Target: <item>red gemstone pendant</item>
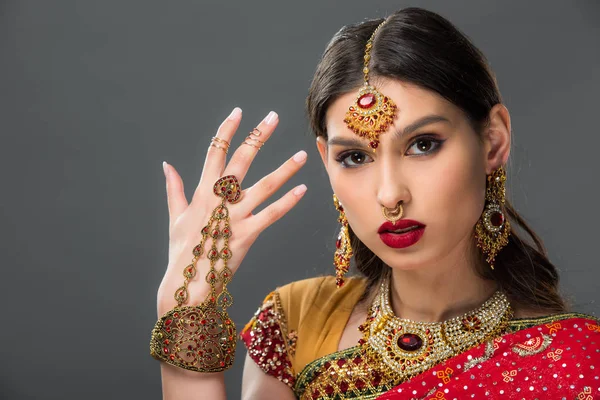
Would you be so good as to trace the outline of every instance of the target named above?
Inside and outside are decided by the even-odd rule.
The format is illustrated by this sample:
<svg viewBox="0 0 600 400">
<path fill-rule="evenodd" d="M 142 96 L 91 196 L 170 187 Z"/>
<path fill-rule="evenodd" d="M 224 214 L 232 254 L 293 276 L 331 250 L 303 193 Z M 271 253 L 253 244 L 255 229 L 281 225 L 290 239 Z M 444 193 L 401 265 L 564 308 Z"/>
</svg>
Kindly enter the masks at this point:
<svg viewBox="0 0 600 400">
<path fill-rule="evenodd" d="M 498 212 L 494 212 L 491 216 L 490 221 L 493 226 L 498 227 L 502 226 L 502 225 L 504 222 L 504 217 L 502 213 Z"/>
<path fill-rule="evenodd" d="M 415 334 L 406 333 L 400 336 L 397 341 L 398 347 L 405 351 L 409 351 L 410 352 L 415 351 L 421 348 L 423 344 L 423 341 L 421 337 Z"/>
<path fill-rule="evenodd" d="M 357 104 L 360 108 L 365 109 L 367 109 L 373 107 L 376 103 L 376 96 L 372 93 L 366 93 L 359 97 Z"/>
</svg>

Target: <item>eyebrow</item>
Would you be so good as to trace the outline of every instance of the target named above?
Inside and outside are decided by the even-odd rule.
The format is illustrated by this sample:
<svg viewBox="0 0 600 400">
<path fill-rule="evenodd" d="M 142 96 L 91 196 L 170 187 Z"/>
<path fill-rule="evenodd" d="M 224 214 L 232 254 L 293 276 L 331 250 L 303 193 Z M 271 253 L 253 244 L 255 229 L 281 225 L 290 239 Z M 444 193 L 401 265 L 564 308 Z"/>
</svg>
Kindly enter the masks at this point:
<svg viewBox="0 0 600 400">
<path fill-rule="evenodd" d="M 424 126 L 431 124 L 440 122 L 451 123 L 449 119 L 440 115 L 432 114 L 426 116 L 419 119 L 407 126 L 401 131 L 394 131 L 394 139 L 399 139 L 406 135 L 411 133 Z M 335 137 L 331 138 L 327 141 L 328 146 L 337 145 L 348 146 L 365 147 L 365 142 L 357 139 L 351 138 Z"/>
</svg>

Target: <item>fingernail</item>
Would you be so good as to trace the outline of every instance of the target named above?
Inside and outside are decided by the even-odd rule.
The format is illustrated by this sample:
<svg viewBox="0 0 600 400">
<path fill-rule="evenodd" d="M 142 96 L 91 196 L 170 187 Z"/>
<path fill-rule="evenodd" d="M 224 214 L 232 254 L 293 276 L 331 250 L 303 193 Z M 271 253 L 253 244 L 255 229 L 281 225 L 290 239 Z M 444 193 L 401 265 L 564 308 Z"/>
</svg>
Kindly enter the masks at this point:
<svg viewBox="0 0 600 400">
<path fill-rule="evenodd" d="M 305 184 L 302 184 L 295 188 L 293 192 L 294 195 L 301 195 L 306 192 L 307 188 Z"/>
<path fill-rule="evenodd" d="M 239 118 L 242 112 L 241 108 L 237 107 L 235 107 L 231 113 L 227 118 L 227 119 L 232 120 Z"/>
<path fill-rule="evenodd" d="M 273 112 L 275 111 L 270 111 L 266 118 L 265 117 L 265 122 L 267 125 L 271 125 L 275 123 L 278 117 L 277 113 Z"/>
<path fill-rule="evenodd" d="M 301 150 L 294 155 L 293 158 L 294 161 L 299 163 L 304 161 L 307 157 L 307 153 L 303 150 Z"/>
<path fill-rule="evenodd" d="M 166 161 L 163 161 L 162 166 L 163 166 L 163 170 L 166 178 L 167 176 L 168 178 L 168 170 Z"/>
</svg>

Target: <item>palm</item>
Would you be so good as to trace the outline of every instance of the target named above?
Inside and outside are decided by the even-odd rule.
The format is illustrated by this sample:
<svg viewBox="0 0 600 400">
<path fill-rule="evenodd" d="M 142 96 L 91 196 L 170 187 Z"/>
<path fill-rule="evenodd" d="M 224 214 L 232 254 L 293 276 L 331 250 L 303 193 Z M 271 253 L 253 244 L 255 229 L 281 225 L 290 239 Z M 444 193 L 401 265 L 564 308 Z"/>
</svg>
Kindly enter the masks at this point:
<svg viewBox="0 0 600 400">
<path fill-rule="evenodd" d="M 183 283 L 187 280 L 186 305 L 197 305 L 204 301 L 211 290 L 206 278 L 211 271 L 211 262 L 207 256 L 207 252 L 213 245 L 221 251 L 224 242 L 230 253 L 230 258 L 226 260 L 226 266 L 234 275 L 250 247 L 262 231 L 286 214 L 302 198 L 304 184 L 290 191 L 255 215 L 251 212 L 266 200 L 299 170 L 305 162 L 306 152 L 299 152 L 300 160 L 289 159 L 276 170 L 261 179 L 250 188 L 240 191 L 238 201 L 225 201 L 231 235 L 225 242 L 221 236 L 219 241 L 209 236 L 205 237 L 204 252 L 200 255 L 192 253 L 203 238 L 202 231 L 223 199 L 213 192 L 216 181 L 224 176 L 233 175 L 241 185 L 252 162 L 258 151 L 258 140 L 264 142 L 271 136 L 278 122 L 276 115 L 270 121 L 267 117 L 258 126 L 259 137 L 255 130 L 236 151 L 226 166 L 226 152 L 217 146 L 225 147 L 224 142 L 230 143 L 241 120 L 241 110 L 239 114 L 234 113 L 220 125 L 216 137 L 221 140 L 213 140 L 214 146 L 209 146 L 200 180 L 190 203 L 185 198 L 183 181 L 173 166 L 164 163 L 166 180 L 169 215 L 169 259 L 168 266 L 158 291 L 158 313 L 159 317 L 178 305 L 182 299 L 176 300 Z M 193 277 L 185 277 L 185 270 L 191 266 L 195 269 Z M 216 272 L 222 274 L 222 267 Z M 220 291 L 220 284 L 215 288 Z M 223 231 L 223 223 L 219 229 Z"/>
</svg>

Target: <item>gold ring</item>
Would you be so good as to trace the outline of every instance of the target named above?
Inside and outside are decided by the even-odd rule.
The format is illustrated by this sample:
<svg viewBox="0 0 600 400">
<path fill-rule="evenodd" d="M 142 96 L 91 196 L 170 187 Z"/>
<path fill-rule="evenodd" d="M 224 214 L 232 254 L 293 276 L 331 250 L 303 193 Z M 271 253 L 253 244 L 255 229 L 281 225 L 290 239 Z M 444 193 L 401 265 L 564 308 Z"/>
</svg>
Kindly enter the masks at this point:
<svg viewBox="0 0 600 400">
<path fill-rule="evenodd" d="M 262 133 L 262 131 L 255 127 L 255 128 L 252 129 L 254 130 L 249 133 L 255 136 L 260 136 Z M 254 132 L 257 131 L 258 133 L 258 134 Z"/>
<path fill-rule="evenodd" d="M 255 145 L 255 144 L 244 141 L 243 144 L 244 144 L 257 148 L 259 151 L 260 149 L 262 146 L 263 145 L 259 146 Z"/>
<path fill-rule="evenodd" d="M 215 136 L 211 138 L 213 139 L 212 140 L 226 145 L 227 149 L 230 145 L 230 143 L 225 140 L 219 138 Z"/>
<path fill-rule="evenodd" d="M 401 219 L 403 215 L 403 208 L 402 204 L 399 204 L 394 210 L 388 211 L 388 207 L 382 206 L 382 211 L 385 218 L 389 221 L 395 224 L 395 222 Z"/>
<path fill-rule="evenodd" d="M 250 136 L 249 135 L 246 139 L 246 140 L 250 140 L 261 143 L 262 144 L 266 143 L 265 142 L 258 139 L 254 138 Z"/>
<path fill-rule="evenodd" d="M 210 146 L 220 149 L 224 150 L 227 155 L 228 152 L 228 148 L 224 147 L 219 145 L 214 142 L 211 142 Z"/>
</svg>

